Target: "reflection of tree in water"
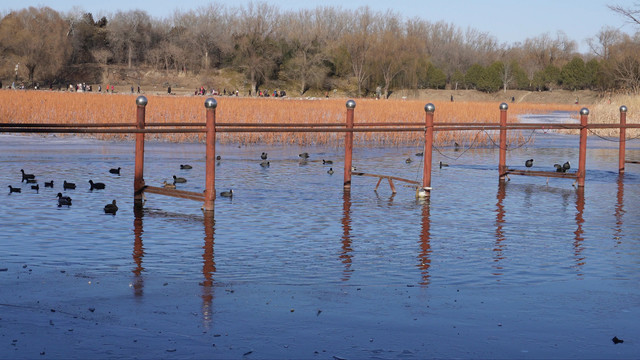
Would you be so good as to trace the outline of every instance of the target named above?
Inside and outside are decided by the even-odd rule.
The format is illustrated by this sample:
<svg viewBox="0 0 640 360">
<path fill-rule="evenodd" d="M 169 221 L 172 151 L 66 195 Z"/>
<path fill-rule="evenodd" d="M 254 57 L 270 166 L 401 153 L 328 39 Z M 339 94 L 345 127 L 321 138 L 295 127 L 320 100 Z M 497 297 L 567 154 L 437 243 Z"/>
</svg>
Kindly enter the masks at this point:
<svg viewBox="0 0 640 360">
<path fill-rule="evenodd" d="M 214 280 L 213 276 L 216 271 L 214 256 L 215 220 L 213 211 L 204 212 L 204 233 L 205 233 L 203 249 L 203 266 L 202 270 L 204 278 L 204 281 L 199 284 L 202 286 L 202 308 L 203 324 L 206 329 L 210 327 L 212 320 L 212 303 L 214 296 L 214 292 L 213 290 Z"/>
<path fill-rule="evenodd" d="M 421 280 L 420 285 L 429 285 L 430 281 L 429 268 L 430 270 L 431 261 L 430 257 L 432 250 L 430 244 L 430 202 L 427 198 L 423 200 L 419 200 L 422 204 L 421 230 L 420 237 L 420 252 L 418 257 L 419 261 L 419 265 L 418 266 L 421 270 L 422 279 Z"/>
<path fill-rule="evenodd" d="M 134 238 L 133 259 L 136 264 L 136 266 L 133 271 L 134 275 L 133 287 L 135 296 L 142 296 L 143 294 L 144 280 L 142 276 L 144 269 L 143 265 L 144 249 L 142 240 L 143 226 L 143 215 L 144 215 L 142 207 L 136 206 L 134 208 Z"/>
<path fill-rule="evenodd" d="M 351 229 L 351 219 L 350 215 L 351 211 L 351 202 L 350 191 L 347 190 L 343 192 L 343 210 L 342 225 L 343 229 L 342 244 L 341 254 L 339 256 L 344 266 L 342 281 L 348 281 L 350 278 L 352 270 L 351 268 L 352 262 L 352 241 L 350 233 Z"/>
</svg>

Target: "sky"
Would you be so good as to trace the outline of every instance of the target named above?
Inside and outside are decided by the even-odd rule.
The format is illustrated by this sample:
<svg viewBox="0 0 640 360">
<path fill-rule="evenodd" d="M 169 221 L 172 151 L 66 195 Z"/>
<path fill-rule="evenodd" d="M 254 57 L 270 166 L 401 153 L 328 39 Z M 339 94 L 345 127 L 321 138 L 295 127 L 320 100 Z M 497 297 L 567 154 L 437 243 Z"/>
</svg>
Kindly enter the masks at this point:
<svg viewBox="0 0 640 360">
<path fill-rule="evenodd" d="M 608 9 L 607 5 L 616 5 L 631 6 L 629 0 L 436 0 L 397 1 L 365 0 L 348 1 L 342 0 L 279 0 L 267 1 L 282 10 L 294 10 L 302 8 L 314 8 L 318 6 L 330 6 L 347 10 L 356 9 L 361 6 L 368 6 L 374 11 L 395 11 L 405 18 L 417 17 L 433 22 L 444 21 L 455 25 L 463 29 L 470 27 L 493 35 L 501 43 L 512 44 L 547 33 L 554 37 L 558 31 L 562 31 L 572 40 L 576 41 L 580 52 L 590 52 L 586 39 L 594 37 L 603 27 L 610 26 L 630 34 L 640 31 L 640 26 L 629 23 L 621 16 Z M 155 18 L 169 18 L 176 9 L 184 11 L 196 9 L 213 2 L 209 0 L 181 0 L 176 2 L 156 0 L 113 0 L 103 1 L 83 0 L 0 0 L 0 14 L 31 6 L 47 6 L 61 12 L 67 12 L 75 8 L 80 8 L 93 14 L 95 18 L 120 11 L 142 9 Z M 228 6 L 239 6 L 248 4 L 250 0 L 223 1 Z"/>
</svg>

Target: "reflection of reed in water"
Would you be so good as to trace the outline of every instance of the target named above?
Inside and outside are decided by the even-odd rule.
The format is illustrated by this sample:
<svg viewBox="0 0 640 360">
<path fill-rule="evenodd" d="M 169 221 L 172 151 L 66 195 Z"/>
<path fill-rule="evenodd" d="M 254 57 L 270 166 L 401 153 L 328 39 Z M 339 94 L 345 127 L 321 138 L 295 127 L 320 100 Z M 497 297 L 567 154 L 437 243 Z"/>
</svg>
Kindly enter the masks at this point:
<svg viewBox="0 0 640 360">
<path fill-rule="evenodd" d="M 624 174 L 619 174 L 617 181 L 617 202 L 615 208 L 615 212 L 616 226 L 614 232 L 614 238 L 616 241 L 616 245 L 620 244 L 623 236 L 622 229 L 623 221 L 623 217 L 625 213 L 623 200 L 624 194 L 624 184 L 623 180 L 624 178 Z"/>
<path fill-rule="evenodd" d="M 342 225 L 343 231 L 341 252 L 339 257 L 344 265 L 342 281 L 348 281 L 353 270 L 351 269 L 352 261 L 352 241 L 350 233 L 351 229 L 351 202 L 350 191 L 343 191 L 343 210 Z"/>
<path fill-rule="evenodd" d="M 214 219 L 214 211 L 204 212 L 204 233 L 205 233 L 203 249 L 203 265 L 202 272 L 205 280 L 199 284 L 202 286 L 202 308 L 203 324 L 205 329 L 209 329 L 212 321 L 212 303 L 214 296 L 213 286 L 214 284 L 214 280 L 213 276 L 216 271 L 214 256 L 215 219 Z"/>
<path fill-rule="evenodd" d="M 577 227 L 575 233 L 575 239 L 573 244 L 574 248 L 574 255 L 576 259 L 576 266 L 579 270 L 586 262 L 586 258 L 582 252 L 584 249 L 583 242 L 584 238 L 583 235 L 584 231 L 582 227 L 584 220 L 583 216 L 585 203 L 584 198 L 584 187 L 578 187 L 576 191 L 576 213 L 575 218 Z M 583 274 L 579 272 L 577 276 L 582 276 Z"/>
<path fill-rule="evenodd" d="M 494 254 L 494 265 L 495 271 L 492 275 L 503 275 L 503 267 L 499 262 L 505 258 L 504 251 L 506 247 L 505 241 L 505 235 L 503 230 L 503 226 L 505 222 L 505 211 L 503 202 L 506 195 L 506 183 L 501 181 L 498 186 L 496 209 L 496 241 L 493 248 Z M 525 202 L 530 202 L 529 193 L 525 191 Z"/>
<path fill-rule="evenodd" d="M 143 215 L 144 215 L 142 207 L 134 206 L 134 238 L 133 259 L 136 264 L 136 266 L 132 272 L 134 273 L 133 287 L 135 296 L 143 296 L 144 280 L 141 273 L 145 270 L 143 266 L 144 249 L 142 240 L 143 226 Z"/>
<path fill-rule="evenodd" d="M 422 206 L 421 228 L 420 237 L 420 251 L 418 256 L 419 262 L 418 266 L 421 271 L 421 280 L 420 285 L 427 286 L 430 282 L 430 276 L 429 271 L 431 263 L 431 259 L 430 257 L 432 250 L 430 244 L 430 203 L 429 199 L 420 199 L 419 201 Z"/>
</svg>

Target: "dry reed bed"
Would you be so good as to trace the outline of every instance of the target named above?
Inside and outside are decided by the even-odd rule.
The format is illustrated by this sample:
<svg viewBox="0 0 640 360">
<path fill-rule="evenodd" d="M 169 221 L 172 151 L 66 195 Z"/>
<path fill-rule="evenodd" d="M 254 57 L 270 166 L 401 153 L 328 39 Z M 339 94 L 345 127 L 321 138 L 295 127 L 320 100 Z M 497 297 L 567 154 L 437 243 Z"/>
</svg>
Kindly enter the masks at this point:
<svg viewBox="0 0 640 360">
<path fill-rule="evenodd" d="M 135 94 L 109 94 L 0 90 L 0 122 L 19 123 L 68 123 L 72 124 L 89 123 L 134 123 L 136 116 Z M 300 99 L 219 97 L 216 118 L 218 122 L 233 123 L 306 123 L 329 123 L 344 124 L 346 116 L 346 99 L 326 99 L 308 100 Z M 425 122 L 424 100 L 387 100 L 357 99 L 354 117 L 355 122 Z M 183 97 L 147 95 L 146 122 L 205 122 L 205 97 L 187 96 Z M 248 143 L 320 144 L 339 145 L 343 143 L 344 133 L 228 133 L 220 132 L 217 137 L 221 143 Z M 461 122 L 470 123 L 499 122 L 499 103 L 461 102 L 433 102 L 436 108 L 434 119 L 435 123 Z M 354 140 L 359 145 L 416 145 L 422 143 L 424 134 L 420 131 L 411 132 L 355 133 Z M 493 145 L 497 133 L 480 131 L 437 131 L 433 142 L 438 146 L 454 144 Z M 580 106 L 552 104 L 525 104 L 509 104 L 508 122 L 517 122 L 517 114 L 534 113 L 545 113 L 556 110 L 575 111 L 577 115 Z M 148 138 L 176 142 L 204 142 L 204 134 L 181 134 L 148 134 Z M 89 136 L 100 139 L 132 139 L 133 135 L 121 134 L 94 134 Z M 509 142 L 519 144 L 528 139 L 528 132 L 525 137 L 520 131 L 509 131 Z"/>
<path fill-rule="evenodd" d="M 626 120 L 627 124 L 639 123 L 638 116 L 640 105 L 640 97 L 629 95 L 620 95 L 612 97 L 610 101 L 608 99 L 596 104 L 590 108 L 589 123 L 608 124 L 612 123 L 617 124 L 620 120 L 620 106 L 625 105 L 628 109 Z M 619 137 L 619 129 L 595 129 L 590 131 L 595 135 L 607 137 Z M 640 138 L 640 129 L 626 129 L 626 139 L 635 139 Z"/>
</svg>

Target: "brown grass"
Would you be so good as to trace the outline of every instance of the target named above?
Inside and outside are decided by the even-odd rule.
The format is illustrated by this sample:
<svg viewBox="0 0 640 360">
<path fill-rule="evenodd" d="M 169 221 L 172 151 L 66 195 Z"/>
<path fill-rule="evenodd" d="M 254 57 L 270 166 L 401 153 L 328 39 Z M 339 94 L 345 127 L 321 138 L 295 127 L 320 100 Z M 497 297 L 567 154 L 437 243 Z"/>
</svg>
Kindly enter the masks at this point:
<svg viewBox="0 0 640 360">
<path fill-rule="evenodd" d="M 640 106 L 640 97 L 629 95 L 619 95 L 611 98 L 604 99 L 590 108 L 589 123 L 612 124 L 619 124 L 620 120 L 620 106 L 625 105 L 628 109 L 626 119 L 626 123 L 638 123 L 638 117 Z M 599 136 L 614 137 L 619 137 L 619 129 L 598 129 L 591 132 Z M 626 129 L 626 138 L 640 138 L 640 129 Z"/>
<path fill-rule="evenodd" d="M 110 94 L 0 90 L 0 122 L 19 123 L 134 123 L 136 114 L 135 94 Z M 344 124 L 346 116 L 346 99 L 319 99 L 315 100 L 268 98 L 218 97 L 216 116 L 217 122 L 252 123 L 329 123 Z M 417 100 L 386 100 L 358 99 L 354 117 L 356 122 L 425 122 L 425 102 Z M 205 122 L 204 97 L 147 95 L 146 122 Z M 489 122 L 499 123 L 499 102 L 433 102 L 436 108 L 434 119 L 435 123 L 458 122 L 474 123 Z M 321 144 L 342 145 L 344 137 L 343 133 L 222 133 L 217 137 L 221 143 L 245 143 Z M 381 144 L 387 145 L 418 144 L 423 141 L 423 132 L 388 132 L 384 133 L 355 133 L 355 143 L 372 145 Z M 485 132 L 471 131 L 442 132 L 435 132 L 435 145 L 446 145 L 455 142 L 462 144 L 491 145 L 492 141 Z M 509 104 L 508 122 L 516 122 L 518 114 L 547 112 L 557 110 L 579 111 L 580 105 L 538 104 Z M 147 134 L 148 138 L 176 142 L 204 142 L 204 134 Z M 119 134 L 96 134 L 89 136 L 101 139 L 132 139 L 133 135 Z M 526 140 L 518 131 L 509 132 L 509 142 L 520 143 Z"/>
</svg>

